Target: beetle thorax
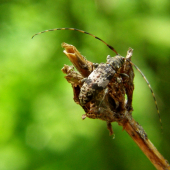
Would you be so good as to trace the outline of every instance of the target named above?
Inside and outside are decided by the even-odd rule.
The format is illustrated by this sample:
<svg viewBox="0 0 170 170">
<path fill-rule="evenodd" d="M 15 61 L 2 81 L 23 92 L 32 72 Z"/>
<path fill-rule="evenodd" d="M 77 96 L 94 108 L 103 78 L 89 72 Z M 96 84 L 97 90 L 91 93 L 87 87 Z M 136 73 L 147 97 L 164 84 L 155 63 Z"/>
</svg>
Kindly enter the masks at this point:
<svg viewBox="0 0 170 170">
<path fill-rule="evenodd" d="M 125 58 L 121 56 L 118 55 L 114 57 L 111 57 L 109 54 L 107 57 L 107 64 L 110 64 L 113 68 L 115 70 L 119 69 L 123 64 L 125 60 Z"/>
</svg>

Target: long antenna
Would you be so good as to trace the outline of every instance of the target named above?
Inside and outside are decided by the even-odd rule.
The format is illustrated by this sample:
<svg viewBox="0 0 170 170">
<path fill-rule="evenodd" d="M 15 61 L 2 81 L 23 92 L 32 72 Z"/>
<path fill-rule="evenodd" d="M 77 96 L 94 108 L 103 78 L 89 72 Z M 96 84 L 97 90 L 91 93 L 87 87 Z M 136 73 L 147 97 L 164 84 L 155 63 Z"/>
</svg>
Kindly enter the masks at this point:
<svg viewBox="0 0 170 170">
<path fill-rule="evenodd" d="M 117 51 L 111 46 L 104 41 L 98 37 L 85 31 L 79 29 L 73 28 L 53 28 L 55 29 L 51 29 L 40 32 L 33 35 L 32 38 L 34 38 L 34 36 L 47 32 L 51 31 L 62 30 L 70 30 L 77 31 L 82 33 L 87 34 L 97 39 L 107 45 L 110 49 L 116 53 L 116 55 L 118 55 Z"/>
<path fill-rule="evenodd" d="M 158 106 L 156 98 L 152 88 L 149 82 L 145 76 L 139 68 L 134 64 L 130 61 L 130 62 L 142 76 L 147 84 L 152 94 L 154 100 L 158 115 L 161 126 L 161 129 L 163 129 L 161 118 Z"/>
</svg>

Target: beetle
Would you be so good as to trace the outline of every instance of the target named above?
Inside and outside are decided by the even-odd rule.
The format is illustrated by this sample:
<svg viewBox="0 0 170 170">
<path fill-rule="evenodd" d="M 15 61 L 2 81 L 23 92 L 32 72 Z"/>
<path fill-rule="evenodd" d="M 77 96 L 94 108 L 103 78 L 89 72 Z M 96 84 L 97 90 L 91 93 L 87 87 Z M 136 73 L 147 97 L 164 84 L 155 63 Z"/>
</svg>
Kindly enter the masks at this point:
<svg viewBox="0 0 170 170">
<path fill-rule="evenodd" d="M 84 84 L 82 87 L 80 95 L 80 101 L 82 105 L 86 104 L 92 97 L 95 92 L 105 89 L 108 84 L 110 77 L 113 77 L 114 73 L 114 69 L 115 69 L 113 65 L 107 61 L 107 62 L 105 65 L 99 65 L 94 72 L 93 72 L 84 80 Z M 118 52 L 110 45 L 98 37 L 92 34 L 82 30 L 74 28 L 53 28 L 55 29 L 51 29 L 40 32 L 33 35 L 32 38 L 33 38 L 37 35 L 47 32 L 59 30 L 69 30 L 76 31 L 89 35 L 102 42 L 109 48 L 116 53 L 117 56 L 119 56 Z M 139 68 L 133 63 L 128 59 L 125 61 L 129 61 L 129 63 L 135 67 L 142 76 L 147 84 L 152 94 L 155 104 L 159 118 L 160 123 L 162 129 L 162 124 L 159 110 L 156 98 L 151 86 L 149 82 L 145 76 Z M 104 66 L 106 70 L 108 69 L 109 71 L 102 71 L 100 75 L 98 74 L 99 77 L 98 78 L 96 77 L 95 79 L 94 73 L 99 71 L 103 66 Z M 90 92 L 86 94 L 83 92 L 90 88 Z M 98 81 L 98 83 L 93 82 L 95 81 Z M 108 72 L 110 71 L 110 73 Z M 106 81 L 105 79 L 106 77 Z M 131 104 L 131 101 L 130 102 Z"/>
</svg>

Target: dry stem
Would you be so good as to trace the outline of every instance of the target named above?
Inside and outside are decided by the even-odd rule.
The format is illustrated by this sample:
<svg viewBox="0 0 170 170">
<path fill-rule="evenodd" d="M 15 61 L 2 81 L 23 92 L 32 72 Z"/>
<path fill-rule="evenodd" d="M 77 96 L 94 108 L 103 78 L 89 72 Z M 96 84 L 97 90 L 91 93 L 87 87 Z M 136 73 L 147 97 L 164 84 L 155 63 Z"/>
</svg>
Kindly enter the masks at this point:
<svg viewBox="0 0 170 170">
<path fill-rule="evenodd" d="M 126 130 L 126 131 L 139 147 L 152 163 L 155 167 L 156 169 L 161 170 L 170 170 L 170 165 L 169 165 L 167 160 L 160 154 L 156 148 L 148 138 L 147 135 L 141 126 L 132 118 L 130 114 L 127 114 L 126 119 L 127 117 L 126 121 L 119 122 L 118 121 L 119 125 L 123 126 L 123 129 Z"/>
</svg>

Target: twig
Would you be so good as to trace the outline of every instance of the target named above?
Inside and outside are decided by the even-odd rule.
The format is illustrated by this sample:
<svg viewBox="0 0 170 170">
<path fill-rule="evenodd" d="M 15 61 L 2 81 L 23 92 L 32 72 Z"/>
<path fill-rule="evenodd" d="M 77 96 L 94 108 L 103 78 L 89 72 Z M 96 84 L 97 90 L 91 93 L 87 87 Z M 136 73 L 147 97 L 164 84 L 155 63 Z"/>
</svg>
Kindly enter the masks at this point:
<svg viewBox="0 0 170 170">
<path fill-rule="evenodd" d="M 119 125 L 123 126 L 123 129 L 126 130 L 126 131 L 139 147 L 148 158 L 155 167 L 156 169 L 161 170 L 170 170 L 170 165 L 169 165 L 167 160 L 161 155 L 152 143 L 148 138 L 147 135 L 142 127 L 132 118 L 131 114 L 126 114 L 126 119 L 121 122 L 117 122 L 119 123 Z"/>
</svg>

